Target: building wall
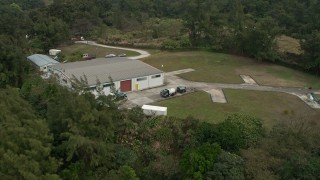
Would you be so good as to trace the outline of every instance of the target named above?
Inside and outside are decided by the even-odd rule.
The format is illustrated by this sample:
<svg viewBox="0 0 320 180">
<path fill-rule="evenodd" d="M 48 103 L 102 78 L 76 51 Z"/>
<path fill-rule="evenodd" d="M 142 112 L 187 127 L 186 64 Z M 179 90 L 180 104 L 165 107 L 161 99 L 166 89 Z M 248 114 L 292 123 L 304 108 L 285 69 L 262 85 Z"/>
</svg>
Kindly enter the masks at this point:
<svg viewBox="0 0 320 180">
<path fill-rule="evenodd" d="M 164 73 L 159 74 L 151 75 L 149 77 L 149 88 L 150 88 L 162 85 L 164 84 Z M 160 77 L 157 76 L 161 75 L 160 76 Z"/>
<path fill-rule="evenodd" d="M 132 80 L 132 91 L 136 91 L 136 85 L 138 85 L 138 90 L 141 90 L 150 88 L 163 85 L 164 83 L 164 74 L 162 73 L 158 74 L 156 74 L 142 77 L 134 78 Z"/>
<path fill-rule="evenodd" d="M 109 95 L 111 92 L 111 85 L 109 84 L 102 84 L 101 86 L 103 87 L 102 91 L 103 91 L 105 95 Z M 116 88 L 114 89 L 119 91 L 120 87 L 120 81 L 116 81 L 118 82 L 114 82 L 115 87 Z M 96 90 L 94 90 L 96 89 L 92 90 L 92 93 L 97 96 L 98 94 Z"/>
<path fill-rule="evenodd" d="M 159 73 L 161 74 L 157 74 L 146 76 L 134 78 L 132 78 L 132 91 L 136 91 L 136 85 L 138 85 L 138 90 L 141 90 L 150 88 L 160 86 L 164 84 L 164 73 Z M 67 77 L 60 71 L 49 67 L 49 71 L 55 76 L 61 85 L 71 88 L 71 83 L 69 78 Z M 105 95 L 111 94 L 110 93 L 111 89 L 109 85 L 105 84 L 100 85 L 103 86 L 104 86 L 102 91 L 103 91 Z M 115 90 L 120 91 L 120 81 L 116 81 L 114 82 Z M 92 91 L 93 94 L 97 95 L 97 92 L 94 88 Z"/>
<path fill-rule="evenodd" d="M 138 86 L 138 90 L 140 90 L 147 89 L 149 86 L 149 80 L 148 76 L 144 76 L 144 77 L 133 78 L 132 81 L 132 91 L 136 91 L 136 85 Z"/>
</svg>

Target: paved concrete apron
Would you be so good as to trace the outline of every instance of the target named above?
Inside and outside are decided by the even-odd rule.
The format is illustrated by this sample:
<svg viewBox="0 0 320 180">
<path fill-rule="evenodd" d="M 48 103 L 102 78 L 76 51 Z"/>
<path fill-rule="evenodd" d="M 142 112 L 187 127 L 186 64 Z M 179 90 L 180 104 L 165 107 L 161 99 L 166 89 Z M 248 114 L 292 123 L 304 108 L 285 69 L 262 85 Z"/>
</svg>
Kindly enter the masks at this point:
<svg viewBox="0 0 320 180">
<path fill-rule="evenodd" d="M 225 97 L 224 92 L 223 93 L 222 89 L 220 89 L 214 88 L 216 89 L 212 89 L 207 91 L 205 91 L 211 95 L 211 97 L 212 101 L 216 103 L 227 103 L 227 101 Z"/>
<path fill-rule="evenodd" d="M 240 75 L 240 76 L 243 80 L 245 83 L 245 84 L 252 85 L 258 85 L 253 78 L 250 77 L 252 76 L 246 75 Z"/>
</svg>

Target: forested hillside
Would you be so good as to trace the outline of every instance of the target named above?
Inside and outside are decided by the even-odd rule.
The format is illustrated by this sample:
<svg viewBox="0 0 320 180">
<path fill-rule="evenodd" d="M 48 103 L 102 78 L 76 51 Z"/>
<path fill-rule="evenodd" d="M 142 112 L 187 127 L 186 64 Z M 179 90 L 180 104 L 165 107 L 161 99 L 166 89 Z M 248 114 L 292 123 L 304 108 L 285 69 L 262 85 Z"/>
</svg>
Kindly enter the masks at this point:
<svg viewBox="0 0 320 180">
<path fill-rule="evenodd" d="M 128 110 L 118 108 L 121 102 L 108 96 L 100 95 L 97 99 L 80 84 L 78 89 L 72 91 L 60 86 L 53 81 L 43 81 L 32 69 L 25 59 L 29 55 L 35 53 L 46 53 L 48 49 L 54 48 L 63 43 L 69 43 L 72 37 L 83 36 L 87 39 L 97 40 L 101 43 L 169 49 L 203 49 L 247 56 L 266 61 L 292 63 L 311 73 L 320 74 L 320 0 L 314 0 L 133 0 L 55 0 L 51 1 L 35 0 L 0 0 L 0 139 L 0 179 L 236 179 L 318 179 L 320 175 L 320 165 L 319 122 L 310 121 L 307 117 L 282 119 L 271 129 L 265 129 L 260 118 L 239 114 L 231 114 L 220 124 L 212 124 L 200 121 L 191 117 L 180 119 L 172 117 L 145 117 L 139 108 Z M 276 40 L 281 34 L 299 39 L 303 52 L 299 56 L 277 51 Z"/>
</svg>

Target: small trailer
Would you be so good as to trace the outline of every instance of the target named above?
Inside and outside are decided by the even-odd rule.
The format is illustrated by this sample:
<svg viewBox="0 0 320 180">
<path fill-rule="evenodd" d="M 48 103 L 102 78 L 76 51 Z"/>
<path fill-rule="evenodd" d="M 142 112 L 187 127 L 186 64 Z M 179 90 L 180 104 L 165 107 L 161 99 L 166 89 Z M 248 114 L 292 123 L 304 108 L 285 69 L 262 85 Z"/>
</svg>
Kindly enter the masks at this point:
<svg viewBox="0 0 320 180">
<path fill-rule="evenodd" d="M 166 116 L 167 114 L 167 107 L 156 106 L 148 105 L 143 105 L 142 107 L 143 113 L 147 116 Z"/>
<path fill-rule="evenodd" d="M 55 49 L 50 49 L 49 51 L 49 55 L 54 56 L 58 55 L 57 54 L 61 53 L 61 50 Z"/>
</svg>

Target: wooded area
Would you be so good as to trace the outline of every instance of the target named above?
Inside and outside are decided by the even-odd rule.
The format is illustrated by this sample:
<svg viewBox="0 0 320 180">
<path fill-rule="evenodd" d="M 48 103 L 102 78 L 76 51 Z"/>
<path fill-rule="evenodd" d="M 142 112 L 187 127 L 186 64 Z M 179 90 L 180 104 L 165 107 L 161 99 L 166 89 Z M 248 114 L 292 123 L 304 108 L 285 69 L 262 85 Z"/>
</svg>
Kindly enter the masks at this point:
<svg viewBox="0 0 320 180">
<path fill-rule="evenodd" d="M 279 62 L 296 65 L 311 73 L 320 74 L 320 0 L 312 0 L 160 0 L 55 0 L 49 5 L 41 0 L 0 0 L 0 132 L 0 179 L 236 179 L 312 179 L 320 178 L 320 165 L 319 122 L 309 121 L 307 117 L 279 119 L 279 123 L 270 130 L 265 129 L 259 118 L 240 114 L 233 114 L 227 117 L 224 122 L 217 124 L 205 123 L 191 117 L 183 119 L 171 117 L 145 117 L 139 107 L 129 110 L 119 109 L 119 102 L 108 96 L 101 95 L 97 98 L 80 85 L 78 90 L 72 92 L 52 81 L 44 81 L 34 73 L 25 59 L 27 55 L 44 52 L 70 40 L 74 36 L 81 35 L 103 43 L 133 46 L 156 47 L 167 49 L 203 49 L 247 56 L 260 60 Z M 275 39 L 282 34 L 300 39 L 303 52 L 291 61 L 292 54 L 280 53 L 277 49 Z"/>
</svg>

